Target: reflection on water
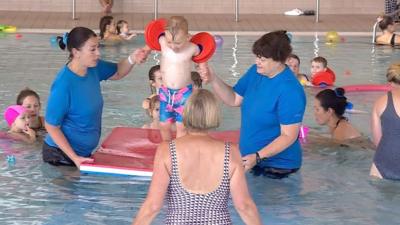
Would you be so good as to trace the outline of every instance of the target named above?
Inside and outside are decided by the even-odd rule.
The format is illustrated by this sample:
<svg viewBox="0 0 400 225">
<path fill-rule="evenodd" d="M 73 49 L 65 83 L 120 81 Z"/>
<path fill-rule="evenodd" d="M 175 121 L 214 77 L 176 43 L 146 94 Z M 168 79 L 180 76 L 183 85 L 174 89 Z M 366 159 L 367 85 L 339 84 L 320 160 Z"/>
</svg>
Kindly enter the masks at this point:
<svg viewBox="0 0 400 225">
<path fill-rule="evenodd" d="M 262 177 L 248 176 L 249 186 L 265 224 L 397 224 L 400 205 L 400 183 L 391 181 L 378 181 L 368 176 L 374 150 L 326 146 L 314 144 L 304 151 L 303 166 L 298 173 L 285 180 L 273 180 Z M 149 181 L 131 177 L 80 175 L 74 168 L 64 167 L 56 168 L 41 162 L 41 143 L 31 146 L 0 139 L 0 224 L 129 224 L 146 196 Z M 45 109 L 50 85 L 56 73 L 66 61 L 68 54 L 50 46 L 50 35 L 26 35 L 17 41 L 12 35 L 0 38 L 0 110 L 4 110 L 7 105 L 14 103 L 17 92 L 27 86 L 39 92 Z M 327 58 L 329 66 L 337 73 L 337 84 L 385 83 L 385 71 L 390 63 L 400 58 L 399 50 L 383 47 L 372 47 L 369 38 L 348 37 L 346 42 L 330 46 L 314 37 L 294 37 L 293 42 L 294 51 L 301 59 L 301 72 L 309 74 L 310 60 L 317 54 Z M 102 88 L 104 101 L 102 138 L 115 126 L 142 126 L 147 117 L 141 107 L 141 102 L 150 92 L 148 85 L 148 71 L 151 66 L 158 63 L 159 55 L 153 54 L 145 64 L 139 66 L 127 77 L 120 81 L 103 82 Z M 210 63 L 219 75 L 230 84 L 234 84 L 254 61 L 254 57 L 251 52 L 251 46 L 257 37 L 241 36 L 224 36 L 223 47 L 218 49 Z M 135 48 L 143 45 L 143 39 L 134 41 L 128 45 L 106 46 L 101 49 L 103 58 L 114 61 L 127 56 Z M 352 93 L 347 96 L 357 109 L 370 112 L 372 103 L 381 93 L 356 94 Z M 239 127 L 240 113 L 238 108 L 223 107 L 223 122 L 220 129 L 235 129 Z M 326 129 L 317 125 L 312 118 L 312 98 L 320 89 L 306 89 L 308 100 L 305 124 L 320 133 L 327 133 Z M 352 123 L 362 131 L 366 137 L 370 136 L 368 114 L 348 114 Z M 9 164 L 6 159 L 7 155 L 14 155 L 16 159 L 15 164 Z M 235 223 L 241 224 L 238 216 L 231 206 L 232 215 Z M 162 224 L 165 211 L 163 211 L 154 224 Z M 6 131 L 6 122 L 0 121 L 0 129 Z"/>
</svg>

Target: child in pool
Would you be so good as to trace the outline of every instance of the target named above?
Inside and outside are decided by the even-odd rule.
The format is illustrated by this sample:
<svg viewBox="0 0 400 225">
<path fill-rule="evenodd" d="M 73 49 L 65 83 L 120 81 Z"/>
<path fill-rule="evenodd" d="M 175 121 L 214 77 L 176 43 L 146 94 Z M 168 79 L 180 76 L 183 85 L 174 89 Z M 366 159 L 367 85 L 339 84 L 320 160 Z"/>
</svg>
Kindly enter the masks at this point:
<svg viewBox="0 0 400 225">
<path fill-rule="evenodd" d="M 152 97 L 156 95 L 158 95 L 159 88 L 160 88 L 162 84 L 162 80 L 160 68 L 160 65 L 155 65 L 150 68 L 148 75 L 151 92 L 151 95 L 144 100 L 143 99 L 142 106 L 145 110 L 146 109 L 149 107 L 149 102 Z"/>
<path fill-rule="evenodd" d="M 142 125 L 142 128 L 153 129 L 158 129 L 160 128 L 159 123 L 159 114 L 160 102 L 158 96 L 159 95 L 153 95 L 153 96 L 149 98 L 149 105 L 147 109 L 146 107 L 146 112 L 151 119 L 151 123 Z"/>
<path fill-rule="evenodd" d="M 177 131 L 176 137 L 180 137 L 186 134 L 186 130 L 182 122 L 182 115 L 184 104 L 191 94 L 193 89 L 192 79 L 191 81 L 192 57 L 200 53 L 199 47 L 190 41 L 190 36 L 188 32 L 188 24 L 186 18 L 179 16 L 172 16 L 168 21 L 166 26 L 165 35 L 159 36 L 158 41 L 161 47 L 161 65 L 162 85 L 159 90 L 160 106 L 160 128 L 163 140 L 171 140 L 171 132 L 170 132 L 172 124 L 176 123 Z M 147 45 L 145 48 L 150 54 L 150 49 Z"/>
<path fill-rule="evenodd" d="M 130 32 L 129 30 L 127 21 L 123 20 L 119 20 L 116 27 L 117 33 L 122 39 L 126 40 L 130 40 L 138 35 L 135 34 L 137 33 Z"/>
<path fill-rule="evenodd" d="M 29 127 L 30 117 L 30 113 L 23 106 L 19 105 L 12 105 L 8 107 L 7 108 L 4 113 L 4 117 L 10 129 L 9 129 L 8 133 L 11 137 L 12 138 L 16 140 L 20 140 L 28 143 L 32 143 L 36 141 L 36 133 L 33 129 Z"/>
<path fill-rule="evenodd" d="M 29 123 L 29 127 L 35 130 L 44 129 L 44 117 L 40 116 L 41 104 L 39 95 L 34 91 L 28 88 L 24 88 L 26 89 L 21 90 L 17 97 L 16 104 L 22 106 L 26 109 L 29 114 L 30 119 Z"/>
<path fill-rule="evenodd" d="M 290 54 L 286 61 L 286 64 L 292 71 L 296 76 L 296 77 L 301 84 L 304 85 L 309 81 L 308 77 L 304 74 L 300 73 L 300 69 L 299 71 L 300 65 L 300 59 L 297 55 L 293 54 Z"/>
</svg>

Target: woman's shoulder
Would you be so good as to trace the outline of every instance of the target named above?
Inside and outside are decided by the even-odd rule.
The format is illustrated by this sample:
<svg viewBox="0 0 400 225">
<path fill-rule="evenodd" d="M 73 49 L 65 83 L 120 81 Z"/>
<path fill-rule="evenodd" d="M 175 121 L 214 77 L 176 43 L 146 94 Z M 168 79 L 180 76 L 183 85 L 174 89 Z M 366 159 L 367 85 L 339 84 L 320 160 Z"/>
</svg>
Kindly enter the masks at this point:
<svg viewBox="0 0 400 225">
<path fill-rule="evenodd" d="M 339 123 L 339 125 L 335 130 L 333 134 L 333 139 L 338 140 L 347 140 L 355 138 L 358 138 L 362 136 L 361 134 L 350 122 L 346 121 L 345 122 Z"/>
<path fill-rule="evenodd" d="M 381 115 L 386 108 L 386 107 L 388 100 L 388 95 L 386 94 L 381 96 L 375 101 L 373 108 L 374 113 L 376 113 L 380 115 Z"/>
</svg>

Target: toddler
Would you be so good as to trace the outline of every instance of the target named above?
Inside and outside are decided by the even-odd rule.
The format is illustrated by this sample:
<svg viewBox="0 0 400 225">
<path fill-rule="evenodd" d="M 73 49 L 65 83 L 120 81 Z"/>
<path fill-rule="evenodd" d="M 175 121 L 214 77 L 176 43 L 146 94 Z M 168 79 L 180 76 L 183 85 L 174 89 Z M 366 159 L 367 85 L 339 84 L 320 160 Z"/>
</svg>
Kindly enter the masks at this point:
<svg viewBox="0 0 400 225">
<path fill-rule="evenodd" d="M 156 95 L 158 95 L 159 88 L 161 87 L 162 81 L 160 67 L 160 65 L 156 65 L 152 67 L 151 67 L 148 74 L 150 87 L 151 91 L 151 95 L 144 100 L 143 99 L 142 106 L 145 110 L 146 109 L 149 107 L 149 103 L 150 99 L 151 98 Z"/>
<path fill-rule="evenodd" d="M 151 123 L 149 124 L 145 124 L 141 127 L 143 128 L 152 129 L 159 129 L 159 116 L 160 102 L 158 96 L 159 95 L 153 95 L 153 96 L 149 98 L 149 101 L 148 108 L 146 108 L 146 112 L 151 119 Z"/>
<path fill-rule="evenodd" d="M 302 85 L 305 85 L 310 82 L 309 81 L 308 77 L 304 74 L 301 74 L 299 69 L 300 67 L 300 60 L 298 56 L 294 54 L 290 54 L 287 59 L 286 61 L 286 65 L 290 68 L 295 75 L 298 80 Z"/>
<path fill-rule="evenodd" d="M 162 84 L 159 90 L 160 108 L 160 129 L 163 140 L 171 140 L 171 127 L 173 123 L 176 123 L 177 133 L 177 138 L 185 135 L 186 131 L 182 121 L 182 115 L 184 104 L 191 94 L 193 87 L 191 77 L 191 71 L 193 66 L 192 61 L 192 57 L 198 55 L 200 51 L 199 47 L 190 41 L 190 36 L 188 32 L 188 24 L 186 18 L 179 16 L 172 16 L 168 21 L 166 26 L 165 33 L 158 38 L 158 41 L 161 47 L 161 62 L 160 66 L 162 78 Z M 145 48 L 148 50 L 150 49 L 147 45 Z"/>
<path fill-rule="evenodd" d="M 4 113 L 4 117 L 10 129 L 8 133 L 11 137 L 17 140 L 21 140 L 28 143 L 32 143 L 36 141 L 36 132 L 32 129 L 29 126 L 30 118 L 30 114 L 23 106 L 19 105 L 12 105 L 8 107 L 7 108 Z"/>
<path fill-rule="evenodd" d="M 119 20 L 116 27 L 117 33 L 122 39 L 126 40 L 130 40 L 137 35 L 135 34 L 137 33 L 130 32 L 129 30 L 127 21 L 123 20 Z"/>
<path fill-rule="evenodd" d="M 35 130 L 42 129 L 44 129 L 44 117 L 40 116 L 41 104 L 39 95 L 34 91 L 28 88 L 26 88 L 21 91 L 20 92 L 17 97 L 16 104 L 22 106 L 26 109 L 29 114 L 30 119 L 29 123 L 29 127 Z"/>
<path fill-rule="evenodd" d="M 311 62 L 311 85 L 316 86 L 330 86 L 334 85 L 335 80 L 335 76 L 334 72 L 327 67 L 327 60 L 323 57 L 318 56 L 314 58 Z"/>
</svg>

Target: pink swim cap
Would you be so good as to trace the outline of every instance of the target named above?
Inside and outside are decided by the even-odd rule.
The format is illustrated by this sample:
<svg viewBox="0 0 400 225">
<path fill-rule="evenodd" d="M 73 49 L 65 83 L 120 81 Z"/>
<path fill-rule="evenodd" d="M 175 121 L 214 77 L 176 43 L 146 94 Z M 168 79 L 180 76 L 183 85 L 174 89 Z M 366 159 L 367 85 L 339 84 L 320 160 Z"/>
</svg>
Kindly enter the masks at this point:
<svg viewBox="0 0 400 225">
<path fill-rule="evenodd" d="M 9 127 L 11 127 L 12 124 L 18 116 L 25 112 L 26 112 L 26 110 L 23 106 L 19 105 L 12 105 L 8 107 L 7 108 L 4 113 L 4 117 Z"/>
</svg>

